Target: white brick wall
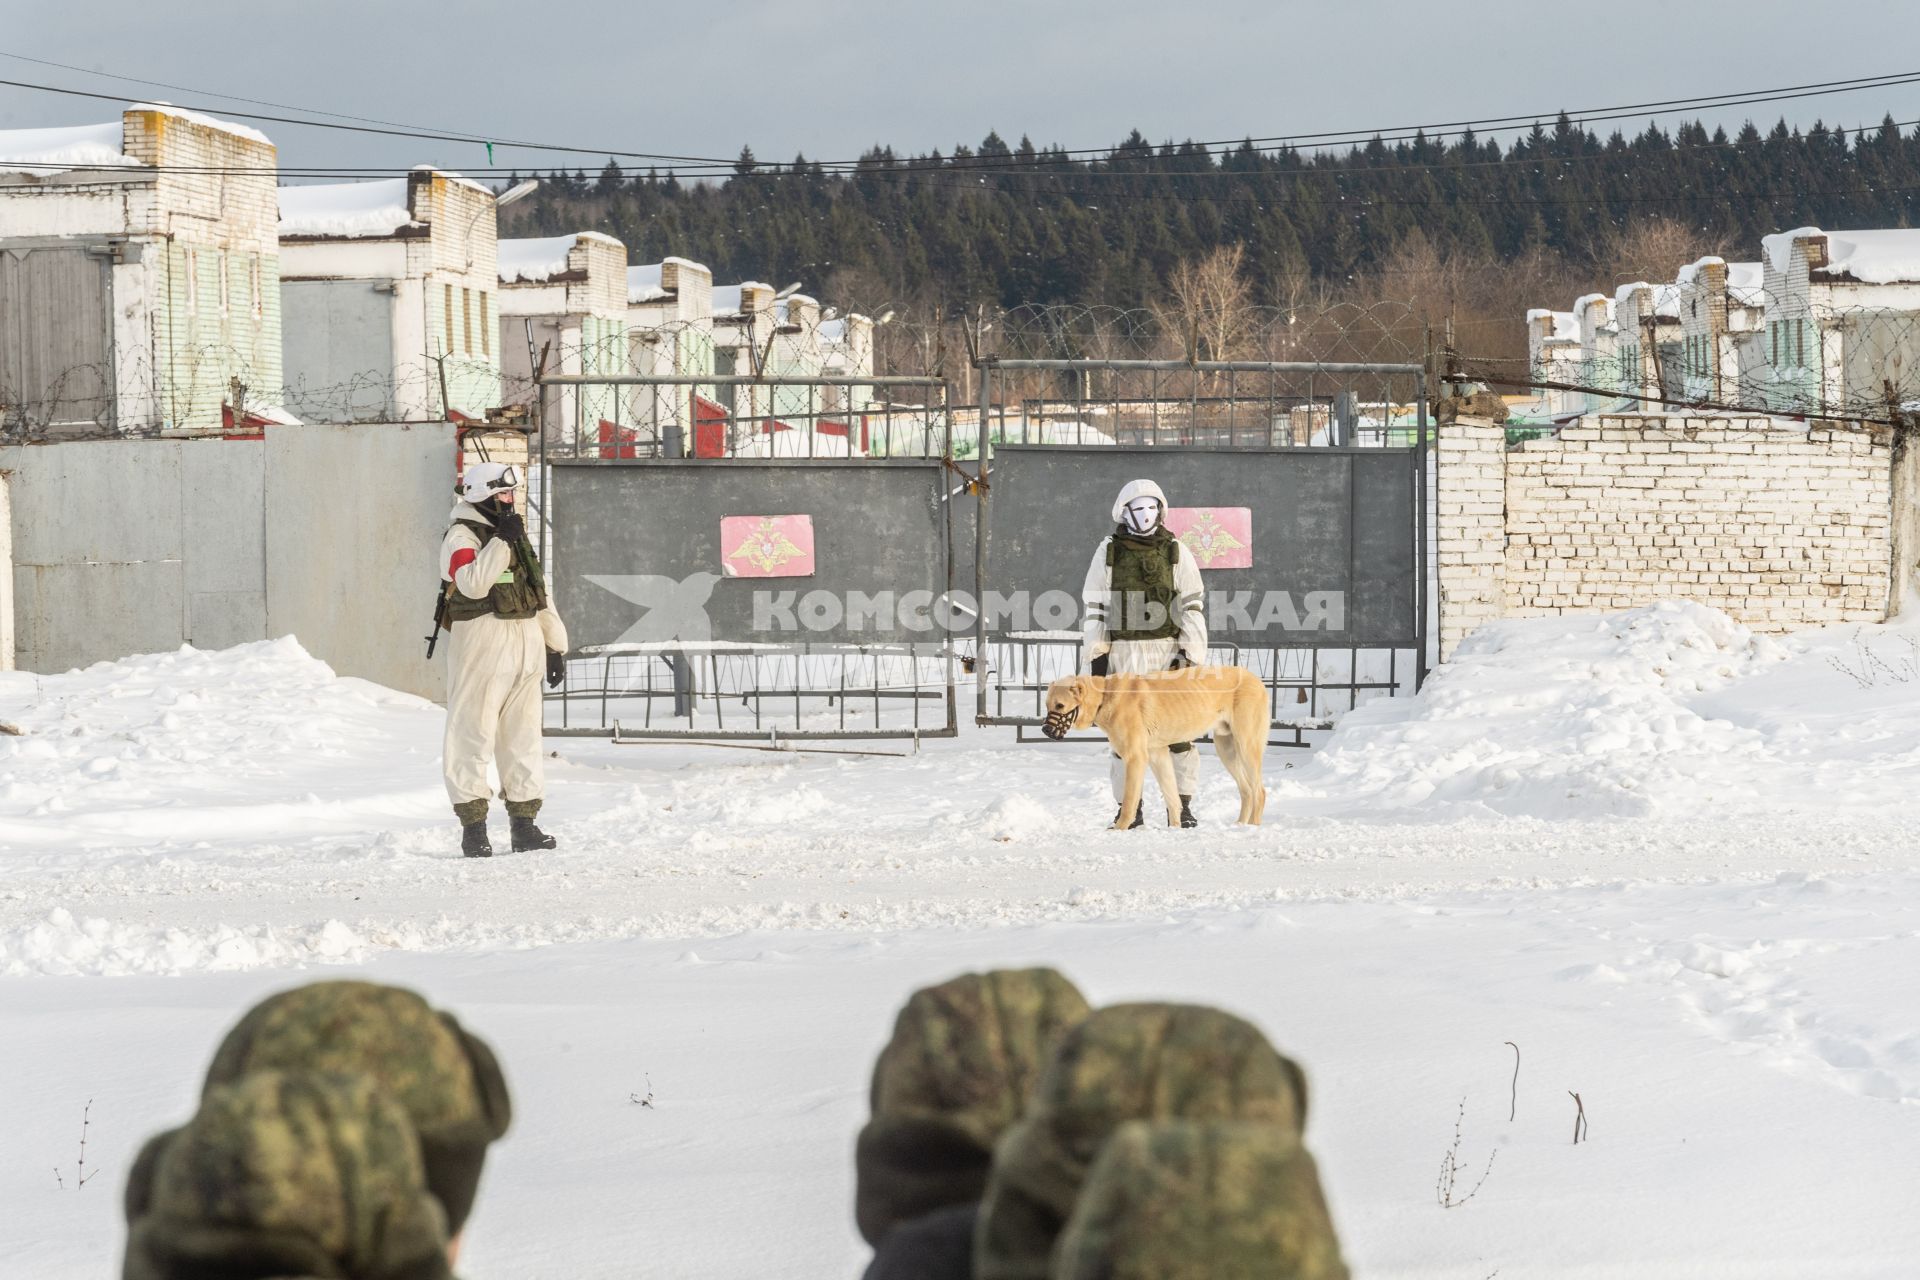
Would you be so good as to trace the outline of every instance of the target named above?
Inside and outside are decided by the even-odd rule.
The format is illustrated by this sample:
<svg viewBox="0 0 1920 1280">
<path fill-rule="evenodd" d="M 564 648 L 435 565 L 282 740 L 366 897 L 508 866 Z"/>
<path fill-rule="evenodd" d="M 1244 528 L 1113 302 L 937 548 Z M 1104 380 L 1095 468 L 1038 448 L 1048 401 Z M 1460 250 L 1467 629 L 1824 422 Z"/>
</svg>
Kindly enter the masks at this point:
<svg viewBox="0 0 1920 1280">
<path fill-rule="evenodd" d="M 1701 601 L 1761 630 L 1884 618 L 1892 601 L 1895 491 L 1892 442 L 1885 431 L 1826 423 L 1809 426 L 1771 419 L 1632 416 L 1589 419 L 1508 452 L 1502 428 L 1469 419 L 1442 427 L 1438 449 L 1438 563 L 1443 661 L 1472 629 L 1492 618 L 1616 610 L 1672 597 Z"/>
</svg>

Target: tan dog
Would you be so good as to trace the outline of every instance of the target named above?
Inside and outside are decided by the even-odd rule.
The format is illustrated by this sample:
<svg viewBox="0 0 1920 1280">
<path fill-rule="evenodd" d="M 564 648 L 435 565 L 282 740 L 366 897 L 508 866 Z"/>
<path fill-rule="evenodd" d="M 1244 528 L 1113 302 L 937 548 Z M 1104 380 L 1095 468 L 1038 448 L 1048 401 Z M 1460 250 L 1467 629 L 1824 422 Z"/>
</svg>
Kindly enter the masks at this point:
<svg viewBox="0 0 1920 1280">
<path fill-rule="evenodd" d="M 1207 666 L 1144 674 L 1071 676 L 1050 683 L 1046 697 L 1046 735 L 1062 739 L 1069 728 L 1100 728 L 1125 766 L 1124 795 L 1114 830 L 1130 827 L 1139 811 L 1146 768 L 1151 766 L 1168 808 L 1169 826 L 1178 826 L 1177 790 L 1168 746 L 1212 734 L 1218 756 L 1240 790 L 1241 804 L 1238 822 L 1259 826 L 1265 805 L 1262 764 L 1270 723 L 1267 689 L 1256 674 L 1234 666 Z"/>
</svg>

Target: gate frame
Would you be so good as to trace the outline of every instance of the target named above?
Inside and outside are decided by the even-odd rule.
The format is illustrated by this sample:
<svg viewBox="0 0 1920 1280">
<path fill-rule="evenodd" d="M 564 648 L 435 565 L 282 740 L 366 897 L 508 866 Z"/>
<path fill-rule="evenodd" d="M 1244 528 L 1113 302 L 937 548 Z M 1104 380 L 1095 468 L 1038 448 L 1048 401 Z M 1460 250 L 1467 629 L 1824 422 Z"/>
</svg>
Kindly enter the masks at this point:
<svg viewBox="0 0 1920 1280">
<path fill-rule="evenodd" d="M 976 601 L 985 599 L 990 550 L 989 521 L 992 470 L 991 413 L 995 376 L 1004 371 L 1199 373 L 1413 377 L 1416 400 L 1416 442 L 1412 449 L 1414 496 L 1414 690 L 1419 691 L 1429 673 L 1427 647 L 1433 637 L 1427 626 L 1429 604 L 1436 605 L 1433 634 L 1439 633 L 1438 599 L 1430 599 L 1427 559 L 1427 479 L 1429 466 L 1437 466 L 1437 448 L 1431 460 L 1428 455 L 1433 443 L 1427 403 L 1428 373 L 1423 363 L 1219 361 L 1168 359 L 1006 358 L 982 354 L 971 363 L 979 372 L 977 473 L 967 478 L 977 495 L 975 565 Z M 989 714 L 986 664 L 989 651 L 985 609 L 979 611 L 975 619 L 976 724 L 1024 726 L 1038 721 Z M 1223 451 L 1221 446 L 1175 445 L 1159 447 L 1197 453 Z M 1276 646 L 1312 650 L 1347 646 Z"/>
<path fill-rule="evenodd" d="M 538 516 L 549 579 L 554 575 L 551 435 L 546 429 L 549 387 L 580 386 L 697 388 L 714 386 L 918 388 L 938 395 L 939 403 L 924 406 L 927 419 L 938 422 L 939 451 L 910 457 L 866 459 L 812 453 L 814 430 L 809 430 L 809 453 L 802 457 L 698 458 L 688 454 L 673 458 L 599 458 L 586 455 L 601 446 L 576 439 L 566 465 L 623 467 L 728 465 L 735 463 L 819 465 L 837 462 L 923 462 L 944 473 L 955 469 L 952 452 L 952 398 L 945 378 L 921 375 L 811 376 L 784 374 L 754 375 L 643 375 L 535 374 L 534 381 L 542 501 Z M 764 730 L 702 731 L 690 725 L 685 729 L 661 730 L 649 724 L 639 732 L 614 720 L 599 728 L 543 727 L 545 737 L 606 737 L 617 743 L 656 741 L 739 743 L 764 741 L 770 748 L 791 741 L 911 741 L 958 736 L 955 634 L 939 642 L 945 659 L 943 687 L 928 694 L 942 697 L 946 724 L 931 728 L 828 730 L 770 726 Z M 941 547 L 947 597 L 954 588 L 953 503 L 965 490 L 942 492 L 944 534 Z M 876 648 L 897 647 L 898 641 L 879 645 L 831 644 L 822 647 L 823 653 L 855 656 Z M 779 696 L 826 696 L 837 691 L 798 688 L 779 691 Z M 609 646 L 590 646 L 577 652 L 584 658 L 610 658 Z M 802 641 L 792 649 L 798 655 L 813 656 L 815 647 Z M 865 691 L 840 689 L 837 696 L 866 696 Z M 564 706 L 570 690 L 564 682 L 557 696 Z M 827 415 L 817 410 L 803 417 L 814 423 Z M 851 408 L 842 411 L 852 423 Z M 910 696 L 920 697 L 918 684 Z M 543 703 L 557 695 L 544 694 Z"/>
</svg>

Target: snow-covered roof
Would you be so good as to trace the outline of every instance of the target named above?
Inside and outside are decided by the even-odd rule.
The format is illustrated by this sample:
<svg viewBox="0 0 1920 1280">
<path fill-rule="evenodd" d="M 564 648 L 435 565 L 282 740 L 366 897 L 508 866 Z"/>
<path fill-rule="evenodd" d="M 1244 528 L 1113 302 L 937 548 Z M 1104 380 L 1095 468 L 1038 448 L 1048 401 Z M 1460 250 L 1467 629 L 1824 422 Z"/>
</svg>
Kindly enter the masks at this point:
<svg viewBox="0 0 1920 1280">
<path fill-rule="evenodd" d="M 627 268 L 627 298 L 630 305 L 660 300 L 670 295 L 663 285 L 663 263 L 631 265 Z"/>
<path fill-rule="evenodd" d="M 1792 242 L 1824 235 L 1827 242 L 1827 263 L 1820 270 L 1826 276 L 1844 276 L 1863 283 L 1876 284 L 1920 282 L 1920 229 L 1891 229 L 1825 232 L 1815 227 L 1806 227 L 1763 237 L 1763 248 L 1768 261 L 1776 273 L 1785 273 L 1790 262 Z"/>
<path fill-rule="evenodd" d="M 816 331 L 820 341 L 834 343 L 845 341 L 847 323 L 844 318 L 836 318 L 822 321 L 818 326 Z"/>
<path fill-rule="evenodd" d="M 500 194 L 494 189 L 481 182 L 466 178 L 458 172 L 439 169 L 431 165 L 415 165 L 410 172 L 429 174 L 485 194 L 489 196 L 496 196 Z"/>
<path fill-rule="evenodd" d="M 403 228 L 422 225 L 412 219 L 409 207 L 409 179 L 399 178 L 374 181 L 283 186 L 278 189 L 280 236 L 384 237 L 392 235 Z"/>
<path fill-rule="evenodd" d="M 808 295 L 796 293 L 783 298 L 776 298 L 773 304 L 773 311 L 777 319 L 784 324 L 789 318 L 791 304 L 796 302 L 810 305 L 817 309 L 819 302 Z"/>
<path fill-rule="evenodd" d="M 1638 289 L 1645 289 L 1651 292 L 1654 305 L 1653 314 L 1657 317 L 1680 318 L 1680 289 L 1678 284 L 1653 284 L 1641 281 L 1623 285 L 1616 291 L 1614 300 L 1616 310 L 1624 304 L 1629 294 Z"/>
<path fill-rule="evenodd" d="M 142 167 L 141 162 L 124 153 L 124 126 L 121 119 L 109 122 L 48 128 L 0 130 L 0 172 L 42 174 L 80 169 Z M 161 103 L 132 103 L 129 111 L 151 111 L 271 146 L 267 136 L 252 128 Z"/>
<path fill-rule="evenodd" d="M 1541 308 L 1527 310 L 1526 317 L 1529 326 L 1538 319 L 1551 318 L 1549 338 L 1578 338 L 1578 319 L 1575 313 L 1570 311 L 1564 312 Z"/>
<path fill-rule="evenodd" d="M 1583 295 L 1576 299 L 1573 305 L 1575 314 L 1582 312 L 1592 305 L 1599 304 L 1604 306 L 1607 321 L 1612 319 L 1614 308 L 1614 300 L 1606 295 L 1596 292 Z"/>
<path fill-rule="evenodd" d="M 162 102 L 143 102 L 133 104 L 127 109 L 133 111 L 155 111 L 194 124 L 210 128 L 265 145 L 273 145 L 266 135 L 248 126 L 184 109 Z"/>
<path fill-rule="evenodd" d="M 1772 233 L 1762 238 L 1763 255 L 1768 266 L 1777 274 L 1784 274 L 1790 269 L 1792 244 L 1796 241 L 1826 234 L 1820 228 L 1811 226 L 1804 226 L 1789 231 Z"/>
<path fill-rule="evenodd" d="M 1759 306 L 1765 304 L 1764 273 L 1763 265 L 1757 262 L 1728 263 L 1728 294 L 1731 301 L 1744 306 Z"/>
<path fill-rule="evenodd" d="M 1710 265 L 1720 265 L 1726 267 L 1726 281 L 1728 296 L 1736 305 L 1751 306 L 1764 305 L 1764 268 L 1760 262 L 1728 263 L 1718 256 L 1708 255 L 1682 267 L 1676 276 L 1676 283 L 1683 287 L 1695 284 L 1700 270 Z"/>
<path fill-rule="evenodd" d="M 718 285 L 713 288 L 712 309 L 716 315 L 735 314 L 741 311 L 743 291 L 748 288 L 770 290 L 772 286 L 756 281 L 748 281 L 733 285 Z"/>
<path fill-rule="evenodd" d="M 68 170 L 135 166 L 138 162 L 122 152 L 122 125 L 118 120 L 105 124 L 0 131 L 0 172 L 45 173 Z"/>
<path fill-rule="evenodd" d="M 552 237 L 500 239 L 497 246 L 499 277 L 503 282 L 522 282 L 537 283 L 568 271 L 568 257 L 580 235 L 570 234 Z"/>
</svg>

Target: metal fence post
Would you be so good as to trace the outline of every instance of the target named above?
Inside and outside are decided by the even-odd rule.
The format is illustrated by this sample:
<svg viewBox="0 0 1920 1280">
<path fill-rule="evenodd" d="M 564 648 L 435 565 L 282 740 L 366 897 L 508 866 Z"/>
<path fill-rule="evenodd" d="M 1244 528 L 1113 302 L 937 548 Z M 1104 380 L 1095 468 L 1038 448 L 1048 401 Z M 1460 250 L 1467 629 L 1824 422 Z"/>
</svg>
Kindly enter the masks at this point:
<svg viewBox="0 0 1920 1280">
<path fill-rule="evenodd" d="M 989 546 L 988 526 L 990 495 L 988 478 L 991 447 L 989 421 L 994 368 L 983 356 L 979 364 L 978 410 L 976 466 L 975 544 L 975 640 L 974 673 L 976 684 L 976 714 L 979 719 L 988 716 L 988 668 L 986 587 Z"/>
</svg>

